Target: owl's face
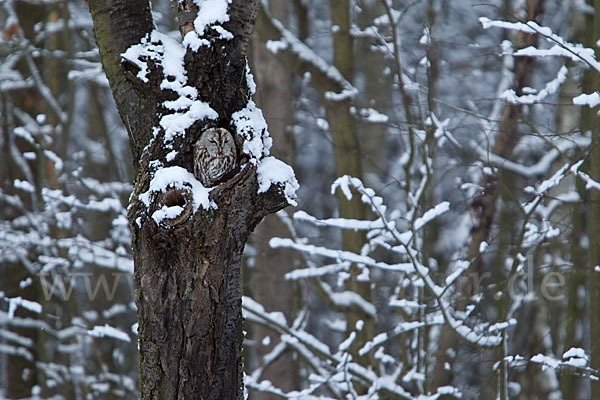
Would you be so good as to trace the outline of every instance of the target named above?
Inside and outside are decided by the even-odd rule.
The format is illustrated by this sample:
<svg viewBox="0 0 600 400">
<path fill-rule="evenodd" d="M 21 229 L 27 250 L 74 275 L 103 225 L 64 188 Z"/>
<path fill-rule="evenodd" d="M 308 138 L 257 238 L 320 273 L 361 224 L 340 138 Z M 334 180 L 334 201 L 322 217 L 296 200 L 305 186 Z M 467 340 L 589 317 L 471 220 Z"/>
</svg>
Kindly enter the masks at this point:
<svg viewBox="0 0 600 400">
<path fill-rule="evenodd" d="M 231 156 L 231 153 L 235 146 L 232 135 L 228 131 L 224 129 L 215 129 L 213 134 L 204 134 L 203 136 L 204 142 L 201 137 L 201 139 L 204 143 L 206 149 L 213 158 L 222 158 Z"/>
</svg>

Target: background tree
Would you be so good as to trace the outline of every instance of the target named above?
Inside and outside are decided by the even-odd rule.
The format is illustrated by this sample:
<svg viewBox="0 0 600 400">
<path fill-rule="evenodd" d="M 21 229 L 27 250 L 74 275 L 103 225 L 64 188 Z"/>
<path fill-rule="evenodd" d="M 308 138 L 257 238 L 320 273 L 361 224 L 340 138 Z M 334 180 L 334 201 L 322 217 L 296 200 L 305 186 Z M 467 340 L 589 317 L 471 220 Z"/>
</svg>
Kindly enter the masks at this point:
<svg viewBox="0 0 600 400">
<path fill-rule="evenodd" d="M 293 74 L 278 58 L 265 48 L 262 36 L 262 26 L 268 22 L 258 13 L 255 28 L 250 40 L 249 59 L 257 86 L 255 98 L 258 107 L 262 108 L 273 142 L 272 153 L 286 163 L 293 165 L 295 157 L 294 136 L 290 129 L 294 124 L 293 103 L 294 99 Z M 244 257 L 244 294 L 249 295 L 270 311 L 283 311 L 288 318 L 293 318 L 299 308 L 299 289 L 295 282 L 287 281 L 284 276 L 294 267 L 289 260 L 296 256 L 291 252 L 283 252 L 271 248 L 268 243 L 274 231 L 286 236 L 287 228 L 277 215 L 269 215 L 255 230 Z M 275 336 L 267 329 L 260 325 L 245 326 L 248 333 L 245 345 L 244 363 L 247 370 L 259 370 L 261 366 L 260 362 L 266 354 L 272 354 L 275 359 L 262 370 L 261 376 L 267 380 L 281 382 L 281 386 L 290 391 L 299 386 L 299 362 L 292 351 L 276 352 L 282 346 Z M 283 21 L 287 21 L 291 11 L 291 4 L 282 1 L 269 3 L 270 13 Z M 261 398 L 268 395 L 262 394 Z"/>
</svg>

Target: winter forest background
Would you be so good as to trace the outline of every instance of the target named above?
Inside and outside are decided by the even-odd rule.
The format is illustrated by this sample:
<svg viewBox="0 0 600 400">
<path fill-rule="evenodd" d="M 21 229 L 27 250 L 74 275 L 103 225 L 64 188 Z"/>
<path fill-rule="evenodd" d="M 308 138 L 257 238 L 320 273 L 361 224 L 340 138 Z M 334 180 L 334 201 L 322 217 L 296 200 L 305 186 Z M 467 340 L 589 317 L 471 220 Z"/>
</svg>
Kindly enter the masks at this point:
<svg viewBox="0 0 600 400">
<path fill-rule="evenodd" d="M 600 102 L 600 65 L 594 54 L 600 34 L 599 0 L 331 0 L 272 0 L 260 6 L 248 54 L 257 88 L 255 101 L 262 109 L 274 142 L 271 153 L 294 167 L 299 186 L 297 204 L 263 220 L 244 252 L 245 381 L 249 399 L 299 398 L 366 399 L 598 399 L 600 358 L 600 157 L 597 107 Z M 127 134 L 118 115 L 100 62 L 87 5 L 83 0 L 5 0 L 0 3 L 0 247 L 0 399 L 132 399 L 138 397 L 137 331 L 127 206 L 132 187 L 133 169 Z M 159 29 L 178 39 L 177 22 L 168 0 L 154 0 L 153 17 Z"/>
</svg>

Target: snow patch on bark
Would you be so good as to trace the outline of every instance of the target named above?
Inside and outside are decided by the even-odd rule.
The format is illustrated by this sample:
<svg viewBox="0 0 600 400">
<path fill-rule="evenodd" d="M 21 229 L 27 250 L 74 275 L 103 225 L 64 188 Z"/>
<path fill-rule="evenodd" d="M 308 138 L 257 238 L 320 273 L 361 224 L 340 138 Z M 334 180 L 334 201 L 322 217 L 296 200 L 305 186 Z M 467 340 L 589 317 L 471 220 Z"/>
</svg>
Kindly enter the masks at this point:
<svg viewBox="0 0 600 400">
<path fill-rule="evenodd" d="M 182 44 L 164 34 L 155 30 L 143 38 L 141 42 L 130 47 L 120 56 L 137 66 L 140 70 L 136 76 L 144 82 L 148 82 L 148 74 L 150 70 L 146 61 L 152 60 L 158 66 L 162 68 L 164 78 L 160 85 L 161 90 L 170 90 L 176 93 L 179 97 L 174 100 L 165 101 L 163 105 L 166 109 L 174 111 L 174 113 L 162 116 L 159 122 L 160 127 L 165 131 L 164 142 L 167 147 L 171 148 L 174 137 L 185 135 L 185 131 L 197 121 L 205 119 L 218 119 L 218 113 L 211 108 L 209 104 L 198 99 L 198 93 L 197 89 L 187 84 L 187 75 L 184 60 L 186 49 Z"/>
<path fill-rule="evenodd" d="M 165 130 L 164 143 L 169 146 L 176 136 L 181 136 L 185 135 L 185 130 L 192 126 L 197 121 L 205 119 L 211 119 L 213 120 L 218 118 L 217 112 L 210 107 L 208 103 L 197 100 L 190 103 L 190 105 L 188 109 L 183 112 L 176 112 L 176 113 L 163 116 L 160 120 L 160 126 Z"/>
<path fill-rule="evenodd" d="M 273 157 L 267 157 L 262 159 L 258 165 L 257 172 L 259 186 L 258 193 L 266 192 L 272 184 L 281 184 L 284 189 L 284 194 L 289 205 L 296 206 L 296 192 L 299 187 L 299 185 L 295 177 L 293 169 L 285 163 Z"/>
<path fill-rule="evenodd" d="M 248 61 L 246 58 L 246 80 L 248 87 L 250 95 L 254 95 L 256 92 L 256 84 L 248 63 Z"/>
<path fill-rule="evenodd" d="M 272 140 L 269 135 L 266 122 L 261 110 L 257 107 L 253 100 L 249 100 L 245 108 L 232 114 L 232 123 L 236 128 L 237 134 L 242 136 L 245 140 L 243 144 L 242 151 L 249 156 L 252 163 L 256 165 L 259 160 L 265 156 L 269 156 L 269 151 L 272 145 Z"/>
<path fill-rule="evenodd" d="M 197 16 L 194 21 L 194 30 L 187 33 L 183 40 L 184 46 L 189 48 L 196 52 L 201 46 L 209 46 L 211 42 L 206 39 L 202 38 L 207 28 L 213 28 L 219 35 L 219 39 L 230 40 L 234 37 L 232 33 L 223 28 L 220 24 L 228 22 L 230 19 L 227 11 L 231 0 L 193 0 L 198 8 Z"/>
<path fill-rule="evenodd" d="M 243 153 L 249 156 L 250 163 L 257 166 L 257 171 L 259 187 L 258 192 L 259 194 L 267 191 L 272 184 L 281 185 L 288 204 L 296 206 L 296 192 L 299 187 L 292 168 L 283 162 L 273 157 L 269 157 L 269 152 L 272 145 L 272 140 L 269 135 L 266 122 L 261 110 L 257 107 L 253 100 L 250 99 L 245 108 L 236 112 L 232 116 L 232 125 L 235 126 L 236 133 L 244 138 L 242 149 Z M 247 70 L 247 77 L 248 81 L 253 83 L 251 74 Z"/>
<path fill-rule="evenodd" d="M 169 188 L 186 190 L 191 192 L 193 211 L 196 212 L 201 205 L 203 209 L 218 208 L 214 202 L 209 200 L 210 189 L 204 187 L 192 174 L 182 167 L 175 166 L 158 169 L 150 183 L 148 190 L 140 195 L 139 199 L 149 208 L 157 193 L 165 193 Z M 164 206 L 152 214 L 152 217 L 157 224 L 166 219 L 173 219 L 178 217 L 184 209 L 177 205 L 173 206 Z"/>
</svg>

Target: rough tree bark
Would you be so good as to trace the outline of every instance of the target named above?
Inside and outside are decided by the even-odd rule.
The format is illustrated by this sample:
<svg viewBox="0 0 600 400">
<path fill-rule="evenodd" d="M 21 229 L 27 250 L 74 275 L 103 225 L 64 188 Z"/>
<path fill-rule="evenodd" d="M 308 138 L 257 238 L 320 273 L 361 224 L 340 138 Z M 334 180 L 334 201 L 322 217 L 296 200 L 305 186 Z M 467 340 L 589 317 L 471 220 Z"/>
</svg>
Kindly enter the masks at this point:
<svg viewBox="0 0 600 400">
<path fill-rule="evenodd" d="M 157 163 L 164 167 L 177 166 L 193 172 L 193 146 L 203 131 L 211 127 L 220 127 L 236 133 L 231 115 L 247 106 L 250 94 L 246 73 L 246 46 L 254 21 L 257 1 L 235 0 L 226 5 L 228 20 L 218 24 L 234 35 L 231 39 L 220 30 L 207 27 L 201 37 L 207 41 L 194 52 L 188 47 L 183 61 L 188 84 L 198 91 L 197 99 L 208 104 L 219 116 L 213 119 L 200 119 L 171 141 L 171 149 L 164 145 L 165 132 L 159 123 L 160 118 L 172 112 L 163 102 L 179 98 L 175 91 L 160 88 L 168 79 L 160 64 L 148 57 L 148 83 L 138 79 L 136 65 L 125 62 L 121 54 L 151 33 L 153 26 L 148 0 L 90 0 L 89 4 L 102 62 L 120 114 L 129 134 L 132 153 L 137 172 L 135 188 L 129 207 L 135 268 L 134 276 L 139 328 L 141 399 L 242 399 L 242 374 L 241 355 L 242 333 L 240 261 L 248 235 L 263 217 L 284 207 L 287 203 L 280 186 L 272 185 L 268 191 L 259 195 L 256 168 L 241 151 L 244 138 L 235 134 L 241 168 L 234 176 L 211 190 L 210 198 L 218 208 L 192 210 L 192 193 L 187 188 L 169 189 L 155 198 L 149 208 L 139 200 L 141 194 L 148 191 Z M 179 1 L 179 22 L 182 35 L 194 29 L 193 19 L 202 12 L 193 1 Z M 176 205 L 185 209 L 178 218 L 157 224 L 150 216 L 153 210 Z M 172 150 L 179 152 L 174 158 L 165 156 Z"/>
</svg>

